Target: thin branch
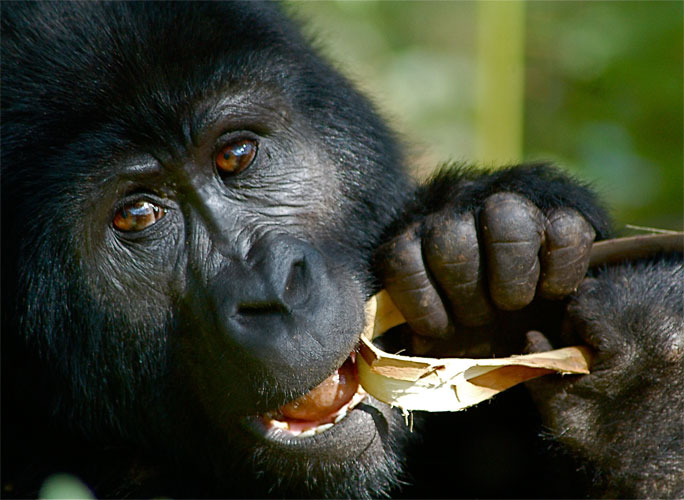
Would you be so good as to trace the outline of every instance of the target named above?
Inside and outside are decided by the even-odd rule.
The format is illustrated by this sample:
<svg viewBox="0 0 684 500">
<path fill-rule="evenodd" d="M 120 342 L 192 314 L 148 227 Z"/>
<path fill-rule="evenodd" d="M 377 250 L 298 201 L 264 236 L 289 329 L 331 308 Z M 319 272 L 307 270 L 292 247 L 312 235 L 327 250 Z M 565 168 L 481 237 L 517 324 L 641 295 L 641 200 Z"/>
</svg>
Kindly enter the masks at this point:
<svg viewBox="0 0 684 500">
<path fill-rule="evenodd" d="M 673 232 L 675 233 L 642 235 L 600 241 L 593 244 L 590 255 L 590 267 L 594 267 L 629 260 L 634 260 L 651 257 L 661 254 L 680 252 L 684 252 L 684 232 Z"/>
</svg>

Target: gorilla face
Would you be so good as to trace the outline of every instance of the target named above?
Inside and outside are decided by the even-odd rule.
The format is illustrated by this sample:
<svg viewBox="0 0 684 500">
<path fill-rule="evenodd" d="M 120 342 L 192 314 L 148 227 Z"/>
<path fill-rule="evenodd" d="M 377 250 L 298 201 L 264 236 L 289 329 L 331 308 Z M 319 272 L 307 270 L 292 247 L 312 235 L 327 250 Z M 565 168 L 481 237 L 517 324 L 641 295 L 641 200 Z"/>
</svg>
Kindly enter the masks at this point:
<svg viewBox="0 0 684 500">
<path fill-rule="evenodd" d="M 50 367 L 55 406 L 89 433 L 112 433 L 187 457 L 229 484 L 246 482 L 236 471 L 253 463 L 283 489 L 290 483 L 310 493 L 365 495 L 385 491 L 399 467 L 393 451 L 401 423 L 397 416 L 358 389 L 353 368 L 355 346 L 363 326 L 363 303 L 371 292 L 370 255 L 410 189 L 396 144 L 369 104 L 338 75 L 322 63 L 272 4 L 165 4 L 16 4 L 3 9 L 3 75 L 12 75 L 3 81 L 3 254 L 15 256 L 20 265 L 2 271 L 19 312 L 10 322 L 37 348 Z"/>
</svg>

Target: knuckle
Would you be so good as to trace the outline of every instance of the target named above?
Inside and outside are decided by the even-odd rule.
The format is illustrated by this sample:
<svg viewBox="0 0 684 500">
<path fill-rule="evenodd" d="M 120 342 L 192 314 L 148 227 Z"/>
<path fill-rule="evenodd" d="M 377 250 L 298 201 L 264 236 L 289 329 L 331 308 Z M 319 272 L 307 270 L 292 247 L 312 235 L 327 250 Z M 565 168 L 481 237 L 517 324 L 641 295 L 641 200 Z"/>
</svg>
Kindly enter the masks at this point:
<svg viewBox="0 0 684 500">
<path fill-rule="evenodd" d="M 479 247 L 474 219 L 472 213 L 467 213 L 451 217 L 442 215 L 429 218 L 429 230 L 425 234 L 423 242 L 423 249 L 428 265 L 433 272 L 441 272 L 470 275 L 474 266 L 476 270 L 479 262 Z"/>
<path fill-rule="evenodd" d="M 590 224 L 575 210 L 568 208 L 558 208 L 549 214 L 545 240 L 541 257 L 543 267 L 539 293 L 545 298 L 559 298 L 568 294 L 575 290 L 586 273 L 589 263 L 589 254 L 595 233 Z"/>
<path fill-rule="evenodd" d="M 503 191 L 495 193 L 487 197 L 485 201 L 485 206 L 492 206 L 490 207 L 516 205 L 534 207 L 536 206 L 528 199 L 524 196 L 514 192 Z"/>
<path fill-rule="evenodd" d="M 498 193 L 486 198 L 481 215 L 481 228 L 486 241 L 492 242 L 499 241 L 516 241 L 541 239 L 543 227 L 543 218 L 540 210 L 527 199 L 514 193 Z"/>
<path fill-rule="evenodd" d="M 381 246 L 379 250 L 377 259 L 380 272 L 387 279 L 391 279 L 401 275 L 414 274 L 423 268 L 420 242 L 413 232 L 406 232 Z"/>
<path fill-rule="evenodd" d="M 549 215 L 546 231 L 546 236 L 549 246 L 554 248 L 573 247 L 580 248 L 592 242 L 595 237 L 595 232 L 591 225 L 583 216 L 573 209 L 567 208 L 554 209 Z"/>
</svg>

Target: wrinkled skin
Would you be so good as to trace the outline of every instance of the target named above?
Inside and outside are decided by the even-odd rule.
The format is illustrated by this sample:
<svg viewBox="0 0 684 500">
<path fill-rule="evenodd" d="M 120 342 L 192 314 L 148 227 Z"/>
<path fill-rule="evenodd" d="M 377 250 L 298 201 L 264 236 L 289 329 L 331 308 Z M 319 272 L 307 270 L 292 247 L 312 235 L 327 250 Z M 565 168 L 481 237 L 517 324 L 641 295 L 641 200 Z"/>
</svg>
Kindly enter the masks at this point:
<svg viewBox="0 0 684 500">
<path fill-rule="evenodd" d="M 447 209 L 427 216 L 421 223 L 384 245 L 380 250 L 380 270 L 386 287 L 416 335 L 444 338 L 454 337 L 454 325 L 481 326 L 494 322 L 496 309 L 517 310 L 529 305 L 535 297 L 558 299 L 574 291 L 587 271 L 590 248 L 596 234 L 590 223 L 572 208 L 555 208 L 545 214 L 525 198 L 514 193 L 503 192 L 486 197 L 477 224 L 473 211 L 458 213 Z M 443 303 L 439 295 L 442 290 L 447 299 Z"/>
<path fill-rule="evenodd" d="M 30 4 L 2 2 L 2 73 L 3 487 L 10 495 L 33 496 L 47 473 L 68 470 L 78 475 L 101 496 L 258 496 L 369 497 L 398 492 L 413 438 L 397 411 L 369 397 L 326 431 L 306 438 L 264 431 L 264 421 L 296 409 L 295 416 L 326 418 L 325 401 L 340 402 L 319 386 L 346 366 L 363 327 L 363 303 L 384 286 L 409 320 L 414 351 L 492 354 L 521 351 L 527 329 L 553 332 L 562 317 L 563 297 L 576 289 L 586 272 L 591 241 L 608 235 L 607 219 L 589 190 L 547 165 L 515 167 L 489 173 L 453 166 L 419 187 L 409 176 L 401 147 L 369 102 L 316 54 L 275 4 L 48 3 Z M 586 460 L 616 462 L 570 442 Z M 318 386 L 312 397 L 317 407 L 300 408 L 292 403 Z M 561 418 L 568 408 L 552 404 L 543 414 Z M 584 418 L 577 431 L 602 432 Z M 650 427 L 672 429 L 670 420 Z M 459 495 L 448 483 L 444 495 Z M 597 332 L 620 336 L 622 329 Z M 572 316 L 584 318 L 582 304 Z M 669 408 L 666 394 L 658 401 Z"/>
</svg>

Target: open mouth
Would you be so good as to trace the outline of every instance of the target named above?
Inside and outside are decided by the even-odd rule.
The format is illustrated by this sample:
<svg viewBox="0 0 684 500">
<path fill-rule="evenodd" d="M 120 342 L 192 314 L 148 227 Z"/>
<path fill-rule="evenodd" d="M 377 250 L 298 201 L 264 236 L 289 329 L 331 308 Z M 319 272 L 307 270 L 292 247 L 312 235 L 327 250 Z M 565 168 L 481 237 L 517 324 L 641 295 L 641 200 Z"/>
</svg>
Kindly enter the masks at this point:
<svg viewBox="0 0 684 500">
<path fill-rule="evenodd" d="M 344 420 L 354 407 L 366 398 L 367 394 L 359 384 L 356 363 L 357 352 L 352 352 L 345 362 L 331 375 L 312 390 L 278 409 L 250 419 L 265 437 L 278 440 L 285 440 L 293 438 L 305 438 L 320 434 L 332 428 Z"/>
<path fill-rule="evenodd" d="M 358 350 L 353 350 L 343 364 L 330 376 L 307 393 L 277 409 L 258 416 L 247 417 L 245 424 L 259 435 L 273 442 L 289 445 L 310 447 L 313 443 L 320 444 L 341 433 L 352 434 L 358 437 L 366 436 L 363 446 L 367 446 L 376 435 L 377 417 L 380 413 L 385 421 L 390 418 L 390 407 L 369 395 L 360 384 L 357 364 Z M 400 314 L 382 314 L 380 322 L 376 321 L 377 299 L 373 298 L 365 306 L 365 329 L 360 335 L 367 338 L 378 336 L 395 326 L 405 321 Z M 385 310 L 394 311 L 391 307 L 385 305 Z M 388 298 L 384 303 L 391 304 Z"/>
</svg>

